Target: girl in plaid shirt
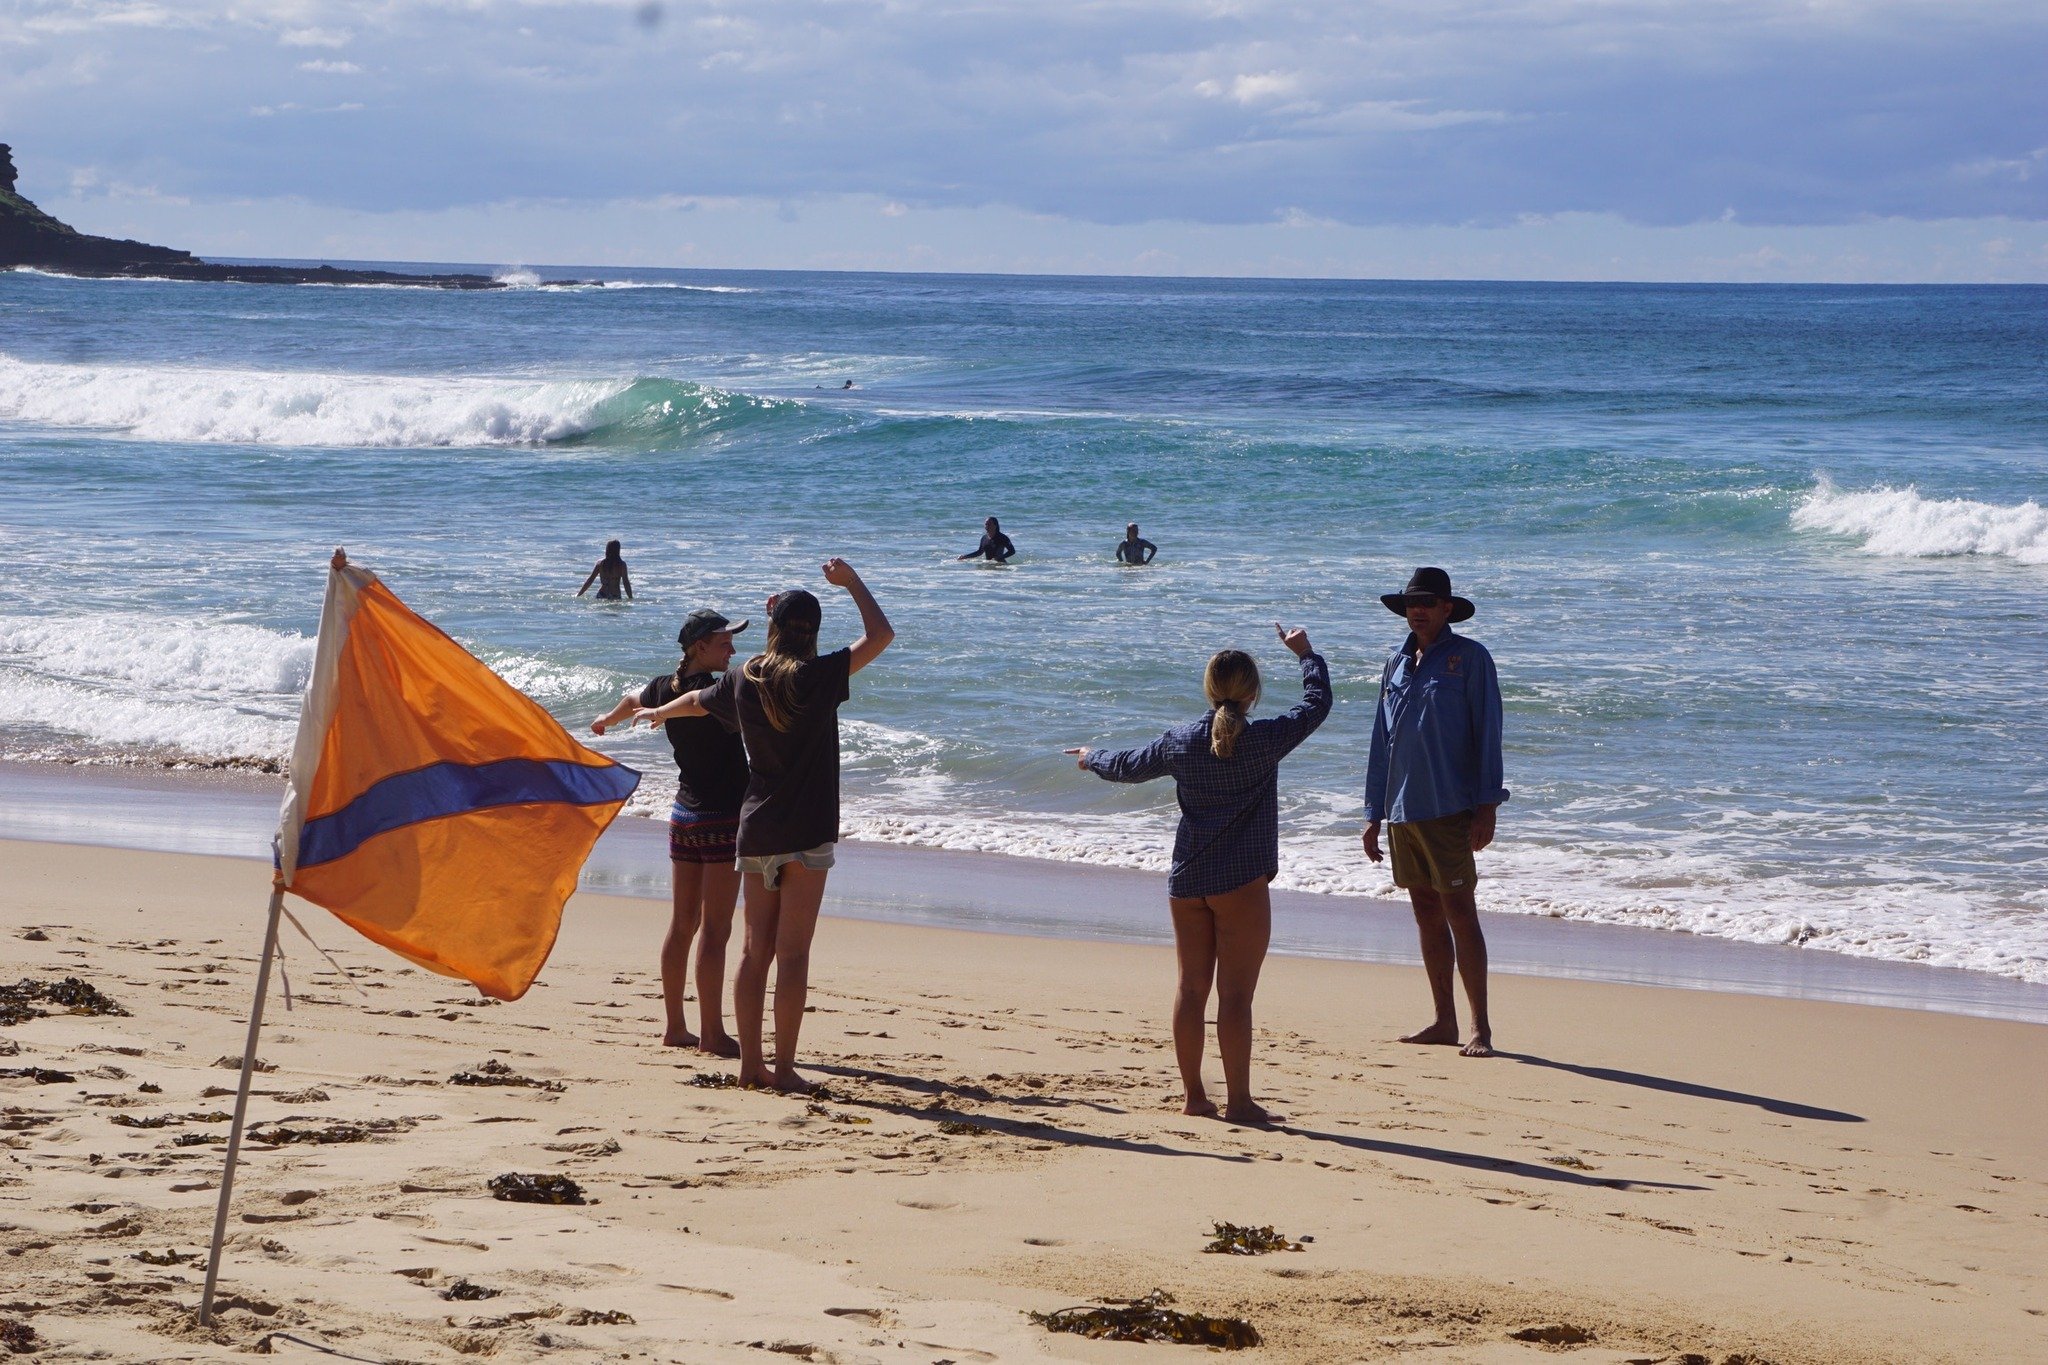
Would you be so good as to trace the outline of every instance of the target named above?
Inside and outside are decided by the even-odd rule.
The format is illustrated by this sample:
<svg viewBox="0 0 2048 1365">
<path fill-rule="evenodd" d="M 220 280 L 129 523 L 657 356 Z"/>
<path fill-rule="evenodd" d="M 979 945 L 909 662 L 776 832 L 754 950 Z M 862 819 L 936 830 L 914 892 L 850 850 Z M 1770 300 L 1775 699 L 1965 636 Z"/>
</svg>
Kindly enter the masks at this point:
<svg viewBox="0 0 2048 1365">
<path fill-rule="evenodd" d="M 1212 709 L 1198 720 L 1173 728 L 1144 748 L 1122 751 L 1070 749 L 1081 767 L 1113 782 L 1141 782 L 1172 774 L 1181 811 L 1168 886 L 1180 970 L 1172 1030 L 1189 1116 L 1214 1116 L 1218 1109 L 1206 1096 L 1201 1074 L 1206 1035 L 1205 1016 L 1212 983 L 1217 995 L 1217 1036 L 1227 1085 L 1223 1118 L 1243 1124 L 1267 1124 L 1270 1115 L 1252 1099 L 1249 1082 L 1253 995 L 1269 944 L 1271 915 L 1268 884 L 1277 872 L 1277 774 L 1280 761 L 1320 726 L 1333 704 L 1328 668 L 1303 631 L 1275 627 L 1283 643 L 1301 662 L 1304 699 L 1281 717 L 1255 721 L 1247 718 L 1261 691 L 1257 664 L 1243 651 L 1223 650 L 1210 659 L 1203 682 Z"/>
</svg>

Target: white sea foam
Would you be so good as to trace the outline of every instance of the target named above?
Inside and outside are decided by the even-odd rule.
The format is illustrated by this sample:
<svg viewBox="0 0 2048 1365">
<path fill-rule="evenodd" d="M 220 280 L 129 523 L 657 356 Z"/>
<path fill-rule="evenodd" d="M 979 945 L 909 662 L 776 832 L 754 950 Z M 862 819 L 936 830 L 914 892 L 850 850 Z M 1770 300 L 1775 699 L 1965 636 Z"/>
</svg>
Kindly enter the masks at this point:
<svg viewBox="0 0 2048 1365">
<path fill-rule="evenodd" d="M 510 288 L 521 289 L 541 287 L 541 279 L 537 273 L 524 267 L 508 267 L 495 272 L 493 278 L 498 282 Z"/>
<path fill-rule="evenodd" d="M 181 620 L 140 613 L 121 613 L 84 617 L 0 616 L 0 662 L 46 675 L 183 694 L 259 696 L 296 694 L 303 689 L 311 666 L 314 642 L 305 636 L 245 624 Z"/>
<path fill-rule="evenodd" d="M 60 427 L 107 430 L 146 440 L 283 446 L 428 447 L 530 444 L 581 435 L 600 424 L 599 407 L 631 386 L 627 380 L 548 381 L 437 376 L 430 377 L 30 363 L 0 355 L 0 418 Z"/>
<path fill-rule="evenodd" d="M 2030 564 L 2048 563 L 2048 509 L 2033 499 L 2012 506 L 1961 499 L 1926 498 L 1913 486 L 1899 488 L 1883 485 L 1860 491 L 1844 491 L 1823 477 L 1792 512 L 1793 526 L 1861 538 L 1863 552 L 1886 557 L 1923 558 L 1980 555 L 2004 557 Z"/>
</svg>

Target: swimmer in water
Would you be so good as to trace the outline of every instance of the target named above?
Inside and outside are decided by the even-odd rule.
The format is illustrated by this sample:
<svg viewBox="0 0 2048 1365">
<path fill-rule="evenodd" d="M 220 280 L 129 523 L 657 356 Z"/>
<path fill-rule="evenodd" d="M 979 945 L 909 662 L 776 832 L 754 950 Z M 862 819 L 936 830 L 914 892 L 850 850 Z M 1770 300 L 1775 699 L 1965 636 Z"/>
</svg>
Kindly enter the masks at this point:
<svg viewBox="0 0 2048 1365">
<path fill-rule="evenodd" d="M 956 557 L 958 561 L 981 558 L 996 564 L 1004 564 L 1017 553 L 1015 545 L 1008 536 L 1001 531 L 997 517 L 990 516 L 985 520 L 983 536 L 976 550 Z"/>
<path fill-rule="evenodd" d="M 594 582 L 600 584 L 596 596 L 598 600 L 620 600 L 623 592 L 624 599 L 631 600 L 634 595 L 627 564 L 622 557 L 620 540 L 613 539 L 606 543 L 604 558 L 597 562 L 576 595 L 581 598 Z"/>
<path fill-rule="evenodd" d="M 1136 566 L 1150 563 L 1157 553 L 1157 545 L 1140 537 L 1138 523 L 1132 522 L 1127 525 L 1125 539 L 1116 546 L 1115 557 L 1120 564 Z"/>
</svg>

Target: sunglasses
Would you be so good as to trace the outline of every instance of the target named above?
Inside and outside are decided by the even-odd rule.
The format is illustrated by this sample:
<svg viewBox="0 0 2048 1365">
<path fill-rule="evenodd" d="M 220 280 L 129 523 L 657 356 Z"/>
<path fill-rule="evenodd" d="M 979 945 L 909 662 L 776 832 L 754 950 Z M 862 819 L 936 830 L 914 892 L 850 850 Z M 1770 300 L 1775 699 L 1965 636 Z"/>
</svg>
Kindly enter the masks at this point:
<svg viewBox="0 0 2048 1365">
<path fill-rule="evenodd" d="M 1433 608 L 1438 605 L 1441 599 L 1433 593 L 1416 592 L 1405 594 L 1404 605 L 1409 608 Z"/>
</svg>

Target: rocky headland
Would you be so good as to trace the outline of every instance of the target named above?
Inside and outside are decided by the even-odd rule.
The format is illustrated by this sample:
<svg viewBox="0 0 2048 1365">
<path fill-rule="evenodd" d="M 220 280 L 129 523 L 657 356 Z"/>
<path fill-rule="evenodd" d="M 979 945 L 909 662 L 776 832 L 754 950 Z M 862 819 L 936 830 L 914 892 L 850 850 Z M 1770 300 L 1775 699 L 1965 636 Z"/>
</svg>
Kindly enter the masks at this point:
<svg viewBox="0 0 2048 1365">
<path fill-rule="evenodd" d="M 390 285 L 448 289 L 485 290 L 508 287 L 506 282 L 481 274 L 421 274 L 315 266 L 230 265 L 206 262 L 185 251 L 129 240 L 84 234 L 45 212 L 17 191 L 17 173 L 9 144 L 0 143 L 0 271 L 24 267 L 58 274 L 94 278 L 151 278 L 187 281 L 273 284 Z"/>
</svg>

